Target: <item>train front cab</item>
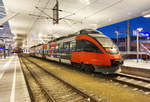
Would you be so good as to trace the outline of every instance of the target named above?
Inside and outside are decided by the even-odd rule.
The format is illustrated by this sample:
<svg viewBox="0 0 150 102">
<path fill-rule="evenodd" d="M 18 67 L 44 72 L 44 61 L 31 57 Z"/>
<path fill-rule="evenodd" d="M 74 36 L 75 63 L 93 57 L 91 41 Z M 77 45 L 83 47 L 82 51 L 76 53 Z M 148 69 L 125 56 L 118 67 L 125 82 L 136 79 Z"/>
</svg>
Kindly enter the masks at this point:
<svg viewBox="0 0 150 102">
<path fill-rule="evenodd" d="M 119 53 L 118 49 L 114 43 L 107 37 L 99 34 L 91 35 L 84 35 L 84 34 L 76 37 L 76 51 L 72 53 L 71 61 L 77 63 L 79 63 L 81 66 L 81 68 L 84 67 L 83 69 L 96 72 L 101 72 L 105 74 L 109 74 L 116 73 L 121 71 L 120 66 L 122 63 L 121 59 L 122 59 Z"/>
</svg>

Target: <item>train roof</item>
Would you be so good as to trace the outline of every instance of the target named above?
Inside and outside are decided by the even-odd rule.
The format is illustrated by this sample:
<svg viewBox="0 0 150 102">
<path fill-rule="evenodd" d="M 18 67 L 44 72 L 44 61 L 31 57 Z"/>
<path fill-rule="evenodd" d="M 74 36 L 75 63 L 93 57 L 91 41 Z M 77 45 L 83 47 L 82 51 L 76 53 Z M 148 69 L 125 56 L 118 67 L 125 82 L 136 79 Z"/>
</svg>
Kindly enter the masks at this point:
<svg viewBox="0 0 150 102">
<path fill-rule="evenodd" d="M 103 33 L 96 30 L 87 28 L 88 29 L 82 29 L 79 31 L 75 33 L 67 35 L 68 36 L 63 36 L 55 39 L 48 42 L 49 43 L 61 40 L 67 38 L 73 37 L 79 35 L 84 35 L 82 34 L 89 35 L 95 37 L 99 37 L 99 36 L 103 37 L 101 36 L 105 37 L 107 37 L 103 35 Z M 44 44 L 39 44 L 37 45 L 31 47 L 31 48 L 43 45 Z"/>
<path fill-rule="evenodd" d="M 102 33 L 96 30 L 92 29 L 83 29 L 79 31 L 79 34 L 102 34 Z"/>
<path fill-rule="evenodd" d="M 75 33 L 73 34 L 68 34 L 70 35 L 60 37 L 48 42 L 49 43 L 60 40 L 67 38 L 69 38 L 77 35 L 79 35 Z"/>
<path fill-rule="evenodd" d="M 61 40 L 67 38 L 73 37 L 79 35 L 84 35 L 82 34 L 89 35 L 95 37 L 105 37 L 107 36 L 103 35 L 103 33 L 93 29 L 83 29 L 75 33 L 67 35 L 68 36 L 63 36 L 55 39 L 48 42 L 49 43 Z M 43 45 L 44 44 L 39 44 L 35 46 L 32 46 L 31 48 Z"/>
<path fill-rule="evenodd" d="M 32 48 L 37 47 L 35 46 L 31 46 L 33 47 L 29 47 Z"/>
<path fill-rule="evenodd" d="M 60 40 L 67 38 L 69 38 L 75 36 L 84 34 L 89 35 L 93 35 L 97 34 L 104 35 L 102 33 L 96 30 L 92 29 L 83 29 L 73 34 L 68 34 L 70 35 L 60 37 L 48 42 L 49 43 Z"/>
<path fill-rule="evenodd" d="M 44 44 L 37 44 L 39 45 L 35 45 L 29 48 L 32 48 L 43 45 Z"/>
</svg>

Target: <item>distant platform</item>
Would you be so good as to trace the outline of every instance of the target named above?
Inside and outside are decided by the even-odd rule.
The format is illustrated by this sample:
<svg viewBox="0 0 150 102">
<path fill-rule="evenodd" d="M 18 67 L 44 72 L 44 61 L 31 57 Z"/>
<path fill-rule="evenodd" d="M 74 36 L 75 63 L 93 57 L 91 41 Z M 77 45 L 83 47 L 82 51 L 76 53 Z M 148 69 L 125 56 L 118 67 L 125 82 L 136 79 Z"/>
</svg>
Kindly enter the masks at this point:
<svg viewBox="0 0 150 102">
<path fill-rule="evenodd" d="M 150 78 L 150 61 L 139 60 L 138 63 L 136 59 L 132 59 L 134 60 L 125 60 L 123 65 L 121 69 L 123 70 L 120 72 L 128 74 L 135 75 L 147 78 Z"/>
<path fill-rule="evenodd" d="M 19 60 L 17 55 L 13 55 L 13 56 L 6 57 L 6 59 L 2 58 L 0 58 L 0 102 L 31 102 L 27 88 L 23 74 L 21 68 Z"/>
<path fill-rule="evenodd" d="M 132 67 L 146 69 L 150 69 L 150 61 L 138 60 L 138 63 L 136 59 L 131 59 L 133 60 L 125 60 L 123 66 Z"/>
</svg>

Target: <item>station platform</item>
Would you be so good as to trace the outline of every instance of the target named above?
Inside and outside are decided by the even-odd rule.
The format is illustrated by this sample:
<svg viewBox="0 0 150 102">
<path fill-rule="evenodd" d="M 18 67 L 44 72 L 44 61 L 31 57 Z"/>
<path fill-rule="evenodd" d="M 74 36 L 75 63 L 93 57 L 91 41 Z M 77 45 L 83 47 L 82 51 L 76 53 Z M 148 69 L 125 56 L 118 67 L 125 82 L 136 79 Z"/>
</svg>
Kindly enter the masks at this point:
<svg viewBox="0 0 150 102">
<path fill-rule="evenodd" d="M 138 63 L 136 59 L 132 60 L 131 59 L 129 60 L 125 60 L 123 66 L 121 68 L 121 73 L 124 73 L 132 75 L 140 76 L 146 78 L 150 78 L 150 61 L 139 60 Z"/>
<path fill-rule="evenodd" d="M 150 61 L 146 61 L 140 60 L 137 62 L 137 60 L 133 59 L 135 60 L 125 60 L 123 66 L 131 67 L 138 68 L 146 69 L 150 69 Z"/>
<path fill-rule="evenodd" d="M 27 88 L 23 74 L 23 72 L 22 72 L 18 56 L 16 55 L 11 55 L 13 56 L 6 57 L 6 59 L 1 58 L 0 61 L 0 102 L 31 102 L 29 94 Z"/>
</svg>

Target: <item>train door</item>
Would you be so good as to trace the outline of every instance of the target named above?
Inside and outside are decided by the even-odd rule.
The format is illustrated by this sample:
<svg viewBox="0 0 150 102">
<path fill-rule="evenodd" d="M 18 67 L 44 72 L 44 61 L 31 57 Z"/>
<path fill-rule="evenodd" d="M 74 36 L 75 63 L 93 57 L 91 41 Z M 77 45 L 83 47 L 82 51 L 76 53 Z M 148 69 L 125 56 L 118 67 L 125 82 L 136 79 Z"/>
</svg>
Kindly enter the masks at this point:
<svg viewBox="0 0 150 102">
<path fill-rule="evenodd" d="M 64 57 L 63 58 L 67 60 L 70 60 L 70 42 L 64 42 Z"/>
<path fill-rule="evenodd" d="M 43 51 L 42 58 L 46 59 L 47 51 L 46 47 L 47 49 L 47 44 L 44 44 L 42 48 L 43 48 Z"/>
<path fill-rule="evenodd" d="M 50 44 L 48 42 L 47 46 L 46 50 L 47 48 L 47 57 L 50 57 Z"/>
<path fill-rule="evenodd" d="M 71 41 L 70 43 L 71 57 L 71 61 L 75 63 L 80 63 L 80 51 L 78 47 L 80 46 L 76 46 L 80 44 L 79 43 L 78 41 Z"/>
<path fill-rule="evenodd" d="M 83 46 L 81 41 L 79 40 L 77 40 L 76 43 L 76 53 L 77 61 L 78 63 L 82 63 L 81 58 L 82 50 Z"/>
</svg>

